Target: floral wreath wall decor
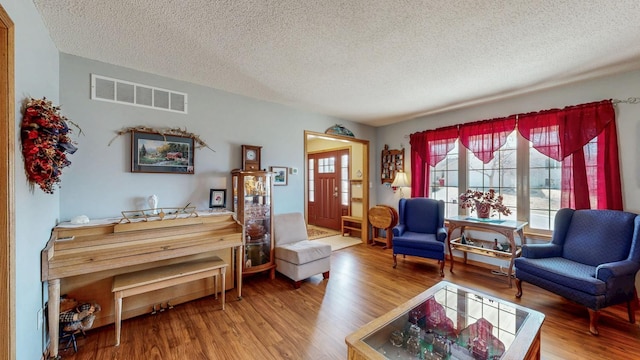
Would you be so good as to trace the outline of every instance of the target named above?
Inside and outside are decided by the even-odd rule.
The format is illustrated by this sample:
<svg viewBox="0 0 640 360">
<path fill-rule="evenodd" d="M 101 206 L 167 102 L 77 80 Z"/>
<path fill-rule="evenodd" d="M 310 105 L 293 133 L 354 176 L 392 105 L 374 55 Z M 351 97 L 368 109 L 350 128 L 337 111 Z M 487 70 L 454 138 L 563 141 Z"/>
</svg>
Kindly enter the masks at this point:
<svg viewBox="0 0 640 360">
<path fill-rule="evenodd" d="M 53 194 L 55 184 L 59 186 L 62 169 L 70 165 L 67 154 L 74 154 L 77 148 L 69 136 L 70 131 L 67 122 L 79 129 L 79 134 L 83 133 L 78 125 L 59 113 L 60 107 L 52 105 L 51 101 L 44 97 L 40 99 L 31 98 L 27 100 L 24 108 L 21 126 L 22 154 L 24 158 L 26 175 L 32 189 L 36 184 L 46 193 Z"/>
</svg>

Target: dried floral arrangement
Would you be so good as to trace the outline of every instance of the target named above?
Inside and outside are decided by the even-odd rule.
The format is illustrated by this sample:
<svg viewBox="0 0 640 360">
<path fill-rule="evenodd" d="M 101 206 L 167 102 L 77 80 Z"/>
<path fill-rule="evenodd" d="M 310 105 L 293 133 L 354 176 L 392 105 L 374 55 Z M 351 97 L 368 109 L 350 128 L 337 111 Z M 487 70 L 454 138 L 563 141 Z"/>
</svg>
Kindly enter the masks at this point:
<svg viewBox="0 0 640 360">
<path fill-rule="evenodd" d="M 207 148 L 215 152 L 211 147 L 207 144 L 197 135 L 186 131 L 180 128 L 155 128 L 144 126 L 137 126 L 133 127 L 128 127 L 120 129 L 116 133 L 117 135 L 108 143 L 109 147 L 113 141 L 119 136 L 129 133 L 133 131 L 142 132 L 156 133 L 165 136 L 179 136 L 191 138 L 194 140 L 197 145 L 196 148 Z"/>
<path fill-rule="evenodd" d="M 59 186 L 62 169 L 70 165 L 67 154 L 74 154 L 77 148 L 69 136 L 70 131 L 67 122 L 79 129 L 79 134 L 83 133 L 79 126 L 60 114 L 60 107 L 55 105 L 44 97 L 41 99 L 30 98 L 26 101 L 23 112 L 23 118 L 21 126 L 22 151 L 25 163 L 25 169 L 29 183 L 33 188 L 36 184 L 46 193 L 53 194 L 55 184 Z"/>
<path fill-rule="evenodd" d="M 503 204 L 503 196 L 496 193 L 494 189 L 490 189 L 486 192 L 483 192 L 475 190 L 467 190 L 466 192 L 459 195 L 460 206 L 463 208 L 467 208 L 477 212 L 479 218 L 485 218 L 493 215 L 493 211 L 506 215 L 511 214 L 511 210 Z"/>
</svg>

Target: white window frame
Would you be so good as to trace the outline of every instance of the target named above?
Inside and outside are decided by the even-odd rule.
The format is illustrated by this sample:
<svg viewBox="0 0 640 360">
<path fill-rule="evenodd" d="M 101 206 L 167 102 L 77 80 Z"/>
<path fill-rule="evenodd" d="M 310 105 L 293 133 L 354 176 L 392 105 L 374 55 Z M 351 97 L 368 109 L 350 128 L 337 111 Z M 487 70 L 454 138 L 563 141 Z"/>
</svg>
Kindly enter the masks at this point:
<svg viewBox="0 0 640 360">
<path fill-rule="evenodd" d="M 517 141 L 516 158 L 517 156 L 516 171 L 516 175 L 518 179 L 516 187 L 516 208 L 517 220 L 522 221 L 529 221 L 530 213 L 530 200 L 529 196 L 530 192 L 529 173 L 529 142 L 516 130 Z M 468 188 L 468 174 L 469 170 L 468 163 L 467 148 L 459 141 L 457 142 L 458 150 L 458 186 L 459 192 L 464 192 Z M 551 236 L 553 229 L 532 228 L 529 224 L 526 228 L 526 232 L 537 234 L 543 236 Z M 467 215 L 467 210 L 463 209 L 458 206 L 458 215 Z M 429 190 L 428 190 L 431 195 L 433 179 L 430 179 Z M 555 212 L 560 209 L 550 209 L 551 212 Z M 553 219 L 550 219 L 550 225 L 553 225 Z M 429 171 L 432 171 L 433 167 L 429 167 Z M 446 161 L 445 157 L 442 161 Z"/>
</svg>

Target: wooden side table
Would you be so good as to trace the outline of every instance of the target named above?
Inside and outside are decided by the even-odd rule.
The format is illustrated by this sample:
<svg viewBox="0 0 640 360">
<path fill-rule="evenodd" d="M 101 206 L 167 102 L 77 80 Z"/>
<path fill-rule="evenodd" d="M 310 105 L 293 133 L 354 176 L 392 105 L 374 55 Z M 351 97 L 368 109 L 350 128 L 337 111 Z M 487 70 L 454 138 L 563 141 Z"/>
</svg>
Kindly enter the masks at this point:
<svg viewBox="0 0 640 360">
<path fill-rule="evenodd" d="M 369 210 L 368 215 L 368 219 L 373 228 L 372 235 L 372 241 L 374 245 L 377 242 L 381 242 L 386 245 L 382 249 L 388 249 L 392 247 L 392 239 L 393 235 L 392 231 L 393 227 L 397 225 L 398 221 L 398 213 L 394 208 L 386 205 L 376 205 Z M 380 234 L 381 230 L 386 231 L 386 236 L 381 238 Z"/>
<path fill-rule="evenodd" d="M 356 231 L 360 232 L 362 231 L 361 226 L 362 222 L 362 218 L 358 217 L 348 216 L 342 216 L 341 219 L 341 235 L 344 236 L 348 232 L 351 236 L 351 231 Z"/>
<path fill-rule="evenodd" d="M 445 220 L 448 222 L 448 244 L 451 262 L 450 269 L 452 273 L 454 264 L 452 249 L 462 251 L 464 255 L 464 262 L 467 263 L 467 254 L 470 253 L 497 258 L 503 258 L 509 260 L 509 265 L 507 273 L 509 287 L 512 287 L 512 279 L 514 259 L 521 255 L 521 247 L 517 247 L 513 233 L 517 233 L 520 238 L 521 244 L 526 244 L 526 238 L 523 231 L 528 222 L 508 220 L 484 220 L 476 219 L 465 216 L 454 216 Z M 493 244 L 489 241 L 476 240 L 479 244 L 471 245 L 462 243 L 461 238 L 453 238 L 452 235 L 456 229 L 460 229 L 460 237 L 467 227 L 483 230 L 488 230 L 503 235 L 509 244 L 509 251 L 494 250 L 492 246 Z"/>
</svg>

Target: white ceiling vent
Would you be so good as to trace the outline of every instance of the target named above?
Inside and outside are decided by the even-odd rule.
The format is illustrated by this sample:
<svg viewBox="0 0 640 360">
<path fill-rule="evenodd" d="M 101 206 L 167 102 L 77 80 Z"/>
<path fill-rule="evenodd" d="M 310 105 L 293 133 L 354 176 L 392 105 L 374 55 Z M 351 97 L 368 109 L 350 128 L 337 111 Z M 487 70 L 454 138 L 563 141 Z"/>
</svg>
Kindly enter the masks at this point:
<svg viewBox="0 0 640 360">
<path fill-rule="evenodd" d="M 96 100 L 125 104 L 181 113 L 187 113 L 187 94 L 179 92 L 126 81 L 93 74 L 91 76 L 91 99 Z"/>
</svg>

